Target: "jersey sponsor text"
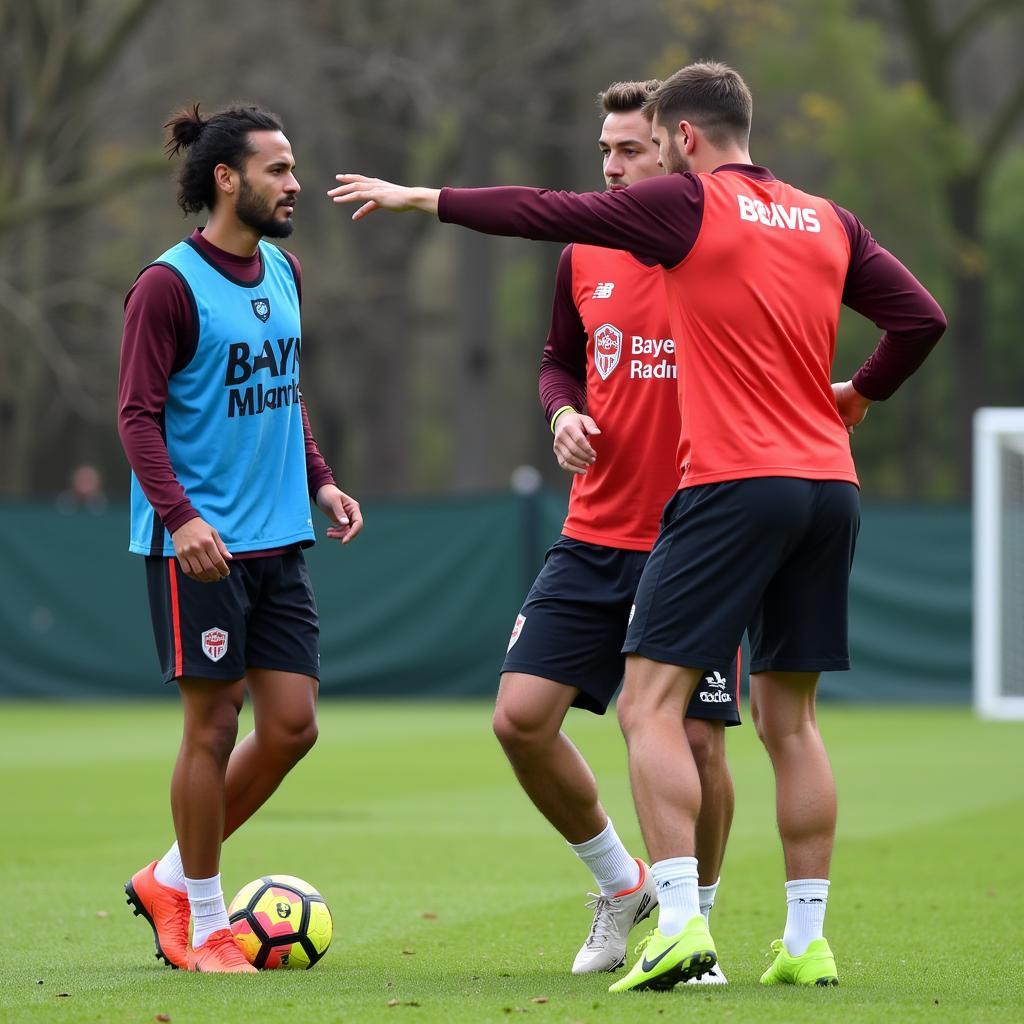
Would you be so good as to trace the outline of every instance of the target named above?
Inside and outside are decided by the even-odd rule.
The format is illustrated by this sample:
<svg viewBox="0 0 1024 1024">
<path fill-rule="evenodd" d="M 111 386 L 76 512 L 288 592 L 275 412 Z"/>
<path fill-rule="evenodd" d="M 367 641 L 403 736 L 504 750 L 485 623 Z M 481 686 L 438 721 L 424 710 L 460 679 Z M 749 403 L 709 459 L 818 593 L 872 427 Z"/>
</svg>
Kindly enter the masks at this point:
<svg viewBox="0 0 1024 1024">
<path fill-rule="evenodd" d="M 275 344 L 266 339 L 259 350 L 254 352 L 247 341 L 230 344 L 224 383 L 228 390 L 227 417 L 259 415 L 266 411 L 290 406 L 299 402 L 300 394 L 296 378 L 287 384 L 267 387 L 261 381 L 241 388 L 256 373 L 268 370 L 271 377 L 279 377 L 289 373 L 297 376 L 301 349 L 301 337 L 277 338 Z"/>
<path fill-rule="evenodd" d="M 737 197 L 739 208 L 740 220 L 756 222 L 768 227 L 804 231 L 810 233 L 820 233 L 821 227 L 817 217 L 817 212 L 812 208 L 803 208 L 775 203 L 768 204 L 739 193 Z"/>
</svg>

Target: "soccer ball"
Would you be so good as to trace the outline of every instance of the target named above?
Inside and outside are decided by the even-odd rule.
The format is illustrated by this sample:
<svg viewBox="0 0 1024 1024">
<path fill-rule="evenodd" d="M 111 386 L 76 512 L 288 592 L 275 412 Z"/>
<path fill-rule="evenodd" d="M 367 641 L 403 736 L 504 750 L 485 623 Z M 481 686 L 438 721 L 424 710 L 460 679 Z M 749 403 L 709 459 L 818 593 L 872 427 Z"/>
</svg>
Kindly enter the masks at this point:
<svg viewBox="0 0 1024 1024">
<path fill-rule="evenodd" d="M 260 969 L 284 968 L 309 969 L 321 959 L 329 947 L 333 932 L 332 917 L 325 901 L 316 889 L 301 879 L 287 875 L 268 875 L 249 883 L 240 890 L 228 908 L 231 929 L 238 944 L 251 964 Z"/>
</svg>

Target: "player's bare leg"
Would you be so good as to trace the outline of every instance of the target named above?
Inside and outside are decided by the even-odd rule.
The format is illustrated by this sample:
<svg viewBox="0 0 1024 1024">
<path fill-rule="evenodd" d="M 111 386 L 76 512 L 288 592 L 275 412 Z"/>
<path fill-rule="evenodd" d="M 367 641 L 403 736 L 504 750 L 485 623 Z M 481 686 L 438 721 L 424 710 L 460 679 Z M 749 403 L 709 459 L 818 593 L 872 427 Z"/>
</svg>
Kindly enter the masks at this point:
<svg viewBox="0 0 1024 1024">
<path fill-rule="evenodd" d="M 695 827 L 701 804 L 700 780 L 684 727 L 685 710 L 701 676 L 701 670 L 660 663 L 631 653 L 626 658 L 624 686 L 618 702 L 618 716 L 627 744 L 633 796 L 644 839 L 652 862 L 672 857 L 694 857 L 696 849 Z"/>
<path fill-rule="evenodd" d="M 596 781 L 586 761 L 561 729 L 566 713 L 579 692 L 574 688 L 536 676 L 519 673 L 502 673 L 492 725 L 522 787 L 538 809 L 570 844 L 583 843 L 600 833 L 608 823 L 608 817 L 599 801 Z"/>
<path fill-rule="evenodd" d="M 184 714 L 183 738 L 172 777 L 171 792 L 172 813 L 182 863 L 187 878 L 206 878 L 217 874 L 224 825 L 225 779 L 228 764 L 237 738 L 238 716 L 243 703 L 245 679 L 229 683 L 209 679 L 181 678 L 179 682 Z"/>
<path fill-rule="evenodd" d="M 815 711 L 816 673 L 762 673 L 751 676 L 752 700 L 757 709 L 755 723 L 758 735 L 766 747 L 775 771 L 778 826 L 784 849 L 787 878 L 827 878 L 834 841 L 836 822 L 836 790 L 830 763 L 817 726 Z"/>
<path fill-rule="evenodd" d="M 248 669 L 246 680 L 254 713 L 254 730 L 235 747 L 228 762 L 225 788 L 224 839 L 231 835 L 265 803 L 291 769 L 309 752 L 317 738 L 316 708 L 318 681 L 313 677 L 293 673 L 260 669 Z"/>
<path fill-rule="evenodd" d="M 609 987 L 611 992 L 670 988 L 679 982 L 703 976 L 716 966 L 717 954 L 705 919 L 699 911 L 696 823 L 701 805 L 700 778 L 691 752 L 683 718 L 703 670 L 678 667 L 631 654 L 627 655 L 624 687 L 618 704 L 619 718 L 628 747 L 631 782 L 636 809 L 651 861 L 660 905 L 658 925 L 642 943 L 641 956 L 624 978 Z"/>
<path fill-rule="evenodd" d="M 243 702 L 245 678 L 231 682 L 185 677 L 179 680 L 184 716 L 183 738 L 173 774 L 171 792 L 172 811 L 193 925 L 192 941 L 187 953 L 187 969 L 213 973 L 255 973 L 231 937 L 219 871 L 219 860 L 224 826 L 225 780 L 228 763 L 237 737 L 238 715 Z"/>
<path fill-rule="evenodd" d="M 684 726 L 701 784 L 701 807 L 696 823 L 696 855 L 698 863 L 698 895 L 700 911 L 708 922 L 717 892 L 723 858 L 733 817 L 735 797 L 732 779 L 726 759 L 725 723 L 687 717 Z M 689 984 L 727 984 L 727 978 L 717 963 L 714 968 L 702 976 L 689 979 Z"/>
<path fill-rule="evenodd" d="M 751 675 L 752 698 L 757 708 L 756 729 L 771 758 L 776 778 L 777 822 L 784 849 L 787 879 L 787 919 L 784 937 L 775 947 L 776 961 L 761 979 L 764 984 L 794 981 L 808 975 L 814 984 L 837 984 L 835 962 L 822 933 L 829 886 L 828 877 L 836 827 L 836 791 L 831 767 L 816 723 L 815 700 L 818 674 L 773 672 Z"/>
<path fill-rule="evenodd" d="M 684 728 L 700 781 L 701 803 L 696 823 L 696 854 L 698 858 L 699 886 L 706 887 L 713 885 L 719 878 L 734 811 L 735 797 L 733 783 L 726 759 L 725 722 L 686 718 Z"/>
<path fill-rule="evenodd" d="M 590 933 L 573 962 L 573 974 L 614 970 L 623 963 L 628 935 L 634 924 L 648 916 L 656 902 L 648 869 L 627 852 L 599 801 L 596 780 L 583 757 L 561 729 L 566 713 L 580 691 L 554 681 L 527 674 L 503 672 L 492 726 L 522 787 L 540 811 L 593 872 L 597 889 L 588 905 L 594 912 Z"/>
</svg>

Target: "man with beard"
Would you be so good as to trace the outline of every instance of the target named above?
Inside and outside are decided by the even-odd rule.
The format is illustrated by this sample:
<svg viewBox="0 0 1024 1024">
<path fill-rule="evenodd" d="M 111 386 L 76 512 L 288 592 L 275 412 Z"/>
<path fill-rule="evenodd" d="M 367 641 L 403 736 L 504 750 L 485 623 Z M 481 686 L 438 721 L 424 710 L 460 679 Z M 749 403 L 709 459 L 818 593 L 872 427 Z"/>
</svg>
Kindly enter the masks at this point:
<svg viewBox="0 0 1024 1024">
<path fill-rule="evenodd" d="M 836 985 L 839 973 L 823 931 L 836 819 L 835 783 L 814 714 L 820 672 L 848 669 L 848 584 L 859 520 L 859 491 L 848 437 L 874 401 L 888 399 L 921 364 L 946 329 L 942 309 L 905 267 L 877 243 L 853 213 L 787 184 L 749 159 L 752 96 L 740 75 L 722 63 L 702 62 L 684 67 L 665 80 L 645 107 L 667 174 L 619 191 L 579 195 L 525 188 L 444 189 L 408 188 L 354 174 L 339 174 L 334 201 L 357 203 L 356 220 L 379 208 L 435 213 L 441 220 L 496 234 L 621 248 L 661 264 L 679 367 L 678 382 L 682 418 L 679 490 L 666 507 L 661 531 L 642 575 L 623 649 L 628 655 L 618 714 L 627 742 L 634 799 L 657 884 L 659 919 L 634 967 L 611 992 L 666 989 L 710 969 L 718 955 L 699 907 L 695 833 L 702 792 L 681 716 L 705 670 L 727 668 L 744 628 L 750 630 L 752 714 L 775 771 L 777 820 L 785 854 L 787 918 L 762 984 Z M 851 381 L 829 382 L 842 303 L 869 318 L 884 331 L 879 344 Z"/>
<path fill-rule="evenodd" d="M 255 107 L 233 107 L 204 119 L 197 105 L 171 118 L 168 151 L 186 154 L 179 178 L 178 203 L 186 214 L 209 210 L 208 222 L 143 270 L 126 298 L 119 392 L 119 431 L 132 471 L 131 551 L 144 555 L 154 631 L 165 682 L 178 682 L 185 724 L 170 791 L 176 841 L 164 857 L 139 870 L 125 886 L 129 904 L 152 925 L 158 956 L 170 966 L 209 973 L 253 972 L 231 936 L 219 874 L 221 844 L 260 807 L 315 742 L 319 659 L 319 620 L 301 549 L 314 543 L 310 497 L 331 521 L 327 536 L 347 544 L 363 527 L 358 503 L 338 489 L 313 437 L 298 385 L 301 349 L 299 261 L 262 238 L 290 236 L 298 185 L 291 148 L 277 117 Z M 252 701 L 255 729 L 235 747 L 239 712 L 247 689 Z"/>
<path fill-rule="evenodd" d="M 596 780 L 585 759 L 561 728 L 571 705 L 603 715 L 623 676 L 622 644 L 637 583 L 657 534 L 661 510 L 678 485 L 677 453 L 679 425 L 674 352 L 660 268 L 654 260 L 641 261 L 624 251 L 574 244 L 564 249 L 558 265 L 551 325 L 540 369 L 540 390 L 559 464 L 574 475 L 566 522 L 518 616 L 504 663 L 492 726 L 524 790 L 594 875 L 592 927 L 571 968 L 575 974 L 617 970 L 624 961 L 629 929 L 653 910 L 657 899 L 649 868 L 629 854 L 599 800 Z M 706 675 L 686 710 L 685 728 L 702 783 L 702 804 L 697 826 L 701 913 L 711 915 L 735 799 L 725 755 L 725 726 L 740 724 L 738 664 Z M 664 173 L 641 106 L 660 85 L 659 81 L 615 82 L 599 96 L 603 120 L 599 143 L 607 189 L 616 191 Z M 717 965 L 700 981 L 721 984 L 726 980 Z"/>
</svg>

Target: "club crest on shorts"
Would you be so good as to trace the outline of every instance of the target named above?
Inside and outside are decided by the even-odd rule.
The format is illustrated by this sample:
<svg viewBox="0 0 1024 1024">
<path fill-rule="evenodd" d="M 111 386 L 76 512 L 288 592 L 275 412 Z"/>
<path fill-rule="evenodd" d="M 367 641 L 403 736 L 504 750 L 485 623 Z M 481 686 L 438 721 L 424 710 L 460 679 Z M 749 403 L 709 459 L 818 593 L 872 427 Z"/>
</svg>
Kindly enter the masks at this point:
<svg viewBox="0 0 1024 1024">
<path fill-rule="evenodd" d="M 519 639 L 526 620 L 525 615 L 519 614 L 516 619 L 514 627 L 511 634 L 506 653 L 508 653 Z"/>
<path fill-rule="evenodd" d="M 228 632 L 215 627 L 201 633 L 201 640 L 204 653 L 212 662 L 217 662 L 223 658 L 228 648 Z"/>
<path fill-rule="evenodd" d="M 261 322 L 266 323 L 269 319 L 271 311 L 269 300 L 268 298 L 263 297 L 250 300 L 255 315 Z"/>
<path fill-rule="evenodd" d="M 605 323 L 594 331 L 594 358 L 596 368 L 601 378 L 606 380 L 618 364 L 621 356 L 623 336 L 621 331 L 609 323 Z"/>
</svg>

